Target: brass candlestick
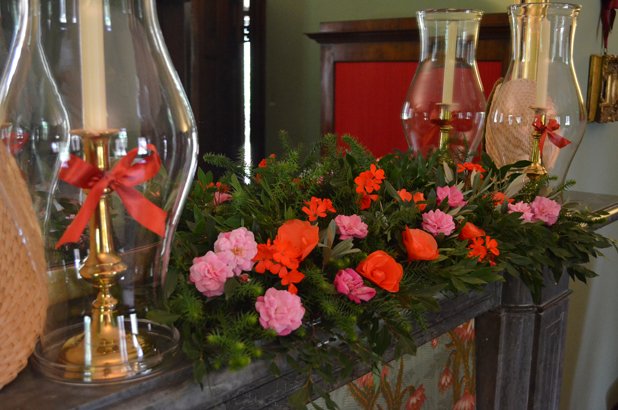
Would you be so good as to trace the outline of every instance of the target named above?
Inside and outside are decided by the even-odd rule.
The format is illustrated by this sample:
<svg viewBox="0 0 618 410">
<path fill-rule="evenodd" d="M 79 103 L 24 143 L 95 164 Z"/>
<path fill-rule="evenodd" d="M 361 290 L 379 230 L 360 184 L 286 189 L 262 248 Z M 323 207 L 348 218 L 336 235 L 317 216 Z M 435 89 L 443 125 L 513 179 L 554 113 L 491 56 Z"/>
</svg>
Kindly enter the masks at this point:
<svg viewBox="0 0 618 410">
<path fill-rule="evenodd" d="M 445 161 L 450 163 L 452 160 L 448 150 L 451 132 L 453 128 L 451 124 L 452 117 L 450 108 L 450 104 L 438 103 L 439 112 L 438 119 L 436 122 L 440 129 L 440 134 L 439 147 L 441 158 Z"/>
<path fill-rule="evenodd" d="M 113 240 L 111 214 L 109 205 L 111 189 L 106 188 L 89 223 L 90 242 L 88 255 L 79 271 L 81 276 L 98 290 L 98 294 L 92 305 L 91 317 L 84 317 L 84 332 L 70 338 L 63 344 L 59 356 L 59 362 L 67 365 L 65 379 L 82 379 L 90 381 L 101 381 L 126 378 L 139 371 L 139 360 L 147 352 L 151 353 L 152 348 L 143 337 L 132 333 L 126 334 L 124 320 L 117 312 L 117 301 L 112 294 L 112 288 L 116 283 L 118 275 L 127 269 L 120 256 L 116 253 Z M 95 166 L 102 171 L 109 171 L 109 144 L 111 137 L 117 135 L 116 131 L 111 130 L 102 133 L 80 132 L 83 141 L 85 161 Z"/>
<path fill-rule="evenodd" d="M 535 181 L 547 174 L 547 171 L 542 164 L 542 154 L 540 146 L 540 140 L 542 136 L 542 132 L 535 127 L 533 127 L 533 131 L 531 135 L 532 140 L 531 141 L 532 144 L 530 156 L 530 160 L 531 164 L 524 171 L 530 180 Z M 532 107 L 535 113 L 535 122 L 538 117 L 544 127 L 546 123 L 546 108 Z"/>
</svg>

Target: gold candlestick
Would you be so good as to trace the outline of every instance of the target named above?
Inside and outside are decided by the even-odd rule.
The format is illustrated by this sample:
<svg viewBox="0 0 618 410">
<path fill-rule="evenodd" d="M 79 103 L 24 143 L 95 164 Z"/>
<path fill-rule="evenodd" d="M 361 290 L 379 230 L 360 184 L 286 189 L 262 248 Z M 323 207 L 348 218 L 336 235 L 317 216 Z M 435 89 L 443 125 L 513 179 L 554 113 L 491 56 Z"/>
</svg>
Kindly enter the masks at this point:
<svg viewBox="0 0 618 410">
<path fill-rule="evenodd" d="M 449 163 L 453 161 L 449 152 L 449 145 L 451 132 L 453 128 L 451 124 L 452 117 L 450 109 L 450 104 L 438 103 L 439 112 L 438 119 L 436 122 L 440 129 L 440 134 L 439 147 L 441 158 L 445 161 Z"/>
<path fill-rule="evenodd" d="M 152 353 L 152 346 L 140 335 L 125 332 L 124 318 L 117 313 L 117 302 L 111 291 L 117 280 L 118 275 L 127 269 L 120 256 L 116 253 L 113 240 L 111 214 L 109 204 L 111 189 L 106 188 L 89 223 L 90 242 L 88 255 L 79 271 L 81 276 L 98 290 L 98 294 L 92 305 L 91 317 L 84 317 L 84 332 L 70 338 L 62 346 L 58 361 L 67 365 L 66 379 L 88 379 L 88 381 L 101 381 L 126 378 L 139 371 L 139 360 L 146 353 Z M 116 135 L 117 131 L 110 130 L 102 133 L 80 132 L 83 141 L 85 161 L 103 171 L 109 170 L 109 144 L 111 137 Z"/>
<path fill-rule="evenodd" d="M 547 171 L 542 164 L 542 154 L 540 144 L 540 140 L 542 136 L 542 132 L 535 127 L 533 127 L 533 131 L 531 135 L 532 140 L 531 141 L 532 144 L 530 156 L 530 160 L 531 164 L 524 171 L 530 180 L 535 181 L 547 174 Z M 539 118 L 543 126 L 546 124 L 546 108 L 532 107 L 535 113 L 534 119 Z"/>
</svg>

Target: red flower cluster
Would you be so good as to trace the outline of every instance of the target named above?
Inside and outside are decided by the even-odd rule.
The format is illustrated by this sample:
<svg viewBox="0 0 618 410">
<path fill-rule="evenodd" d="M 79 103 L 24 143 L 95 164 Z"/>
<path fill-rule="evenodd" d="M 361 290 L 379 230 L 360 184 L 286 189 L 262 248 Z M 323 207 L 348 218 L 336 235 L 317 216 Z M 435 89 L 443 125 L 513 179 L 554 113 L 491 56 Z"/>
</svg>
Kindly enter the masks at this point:
<svg viewBox="0 0 618 410">
<path fill-rule="evenodd" d="M 403 202 L 408 202 L 413 201 L 421 212 L 428 206 L 424 203 L 419 204 L 419 202 L 423 202 L 426 200 L 422 192 L 418 192 L 410 193 L 406 189 L 402 189 L 397 192 L 399 196 Z"/>
<path fill-rule="evenodd" d="M 467 171 L 472 172 L 472 171 L 476 171 L 480 173 L 484 173 L 487 171 L 479 164 L 478 164 L 470 162 L 464 162 L 466 163 L 461 163 L 457 164 L 457 173 L 463 173 Z"/>
<path fill-rule="evenodd" d="M 367 171 L 361 172 L 354 180 L 356 187 L 356 192 L 360 194 L 360 206 L 361 210 L 368 209 L 371 205 L 372 202 L 378 200 L 378 195 L 371 193 L 379 190 L 383 180 L 385 179 L 385 174 L 383 169 L 377 169 L 376 164 L 371 164 L 370 169 Z"/>
<path fill-rule="evenodd" d="M 500 254 L 497 241 L 486 234 L 484 230 L 475 226 L 474 224 L 467 222 L 462 229 L 462 230 L 458 238 L 469 241 L 468 250 L 469 248 L 468 257 L 471 258 L 477 258 L 479 262 L 489 261 L 490 266 L 495 266 L 495 257 Z"/>
<path fill-rule="evenodd" d="M 327 216 L 326 212 L 337 213 L 330 199 L 325 199 L 314 197 L 312 197 L 310 201 L 305 201 L 306 206 L 302 208 L 302 211 L 308 215 L 308 220 L 312 222 L 317 220 L 319 216 L 323 218 Z"/>
<path fill-rule="evenodd" d="M 276 238 L 273 242 L 269 240 L 264 244 L 258 244 L 258 251 L 253 260 L 257 262 L 254 268 L 255 271 L 262 274 L 268 271 L 273 274 L 278 275 L 281 280 L 282 285 L 287 286 L 290 293 L 297 294 L 297 289 L 296 284 L 301 282 L 304 278 L 304 274 L 297 270 L 300 264 L 311 252 L 317 245 L 319 238 L 317 226 L 312 225 L 308 222 L 295 219 L 285 222 L 278 230 Z"/>
</svg>

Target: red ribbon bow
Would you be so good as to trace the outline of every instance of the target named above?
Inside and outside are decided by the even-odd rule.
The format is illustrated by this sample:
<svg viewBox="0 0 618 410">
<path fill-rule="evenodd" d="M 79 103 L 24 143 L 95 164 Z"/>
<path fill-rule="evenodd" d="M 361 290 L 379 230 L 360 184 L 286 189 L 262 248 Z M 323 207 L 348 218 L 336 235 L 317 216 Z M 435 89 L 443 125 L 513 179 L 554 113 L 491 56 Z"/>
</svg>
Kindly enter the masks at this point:
<svg viewBox="0 0 618 410">
<path fill-rule="evenodd" d="M 553 144 L 559 148 L 562 148 L 571 143 L 569 140 L 561 136 L 558 133 L 554 132 L 560 128 L 559 124 L 554 118 L 550 119 L 548 123 L 544 124 L 540 117 L 538 115 L 533 122 L 533 126 L 537 132 L 541 134 L 539 145 L 540 152 L 542 153 L 543 151 L 545 140 L 548 137 Z"/>
<path fill-rule="evenodd" d="M 144 197 L 140 192 L 133 187 L 153 178 L 159 171 L 161 164 L 161 160 L 154 145 L 148 144 L 148 149 L 153 153 L 139 162 L 133 163 L 138 153 L 138 148 L 134 149 L 116 163 L 110 171 L 105 172 L 76 156 L 71 154 L 69 161 L 63 164 L 59 174 L 60 179 L 70 184 L 80 188 L 89 190 L 88 196 L 74 219 L 56 244 L 56 250 L 64 244 L 78 241 L 106 188 L 116 191 L 127 210 L 127 211 L 135 220 L 148 229 L 162 237 L 165 233 L 165 224 L 167 213 Z"/>
</svg>

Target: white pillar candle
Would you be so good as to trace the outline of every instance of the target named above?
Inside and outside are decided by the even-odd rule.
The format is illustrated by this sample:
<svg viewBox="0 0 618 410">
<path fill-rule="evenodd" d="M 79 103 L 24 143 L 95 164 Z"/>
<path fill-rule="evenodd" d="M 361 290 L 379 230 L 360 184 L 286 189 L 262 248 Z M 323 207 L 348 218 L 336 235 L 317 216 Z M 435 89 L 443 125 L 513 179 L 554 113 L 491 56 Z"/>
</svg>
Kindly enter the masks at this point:
<svg viewBox="0 0 618 410">
<path fill-rule="evenodd" d="M 458 26 L 457 22 L 448 22 L 445 39 L 445 55 L 444 72 L 442 94 L 442 104 L 452 104 L 453 100 L 454 73 L 455 69 L 456 47 Z"/>
<path fill-rule="evenodd" d="M 536 91 L 535 106 L 541 108 L 547 108 L 548 77 L 549 61 L 550 37 L 550 28 L 551 30 L 550 22 L 546 19 L 544 19 L 541 24 L 540 34 L 539 49 L 537 62 L 536 85 Z"/>
<path fill-rule="evenodd" d="M 79 23 L 81 71 L 83 129 L 91 131 L 101 131 L 107 129 L 107 108 L 105 70 L 104 34 L 103 21 L 103 0 L 79 0 Z"/>
</svg>

